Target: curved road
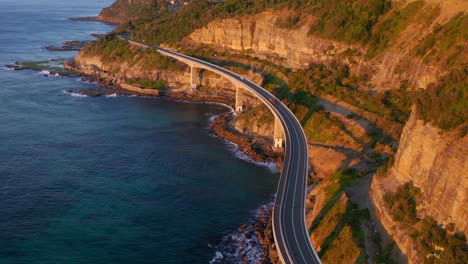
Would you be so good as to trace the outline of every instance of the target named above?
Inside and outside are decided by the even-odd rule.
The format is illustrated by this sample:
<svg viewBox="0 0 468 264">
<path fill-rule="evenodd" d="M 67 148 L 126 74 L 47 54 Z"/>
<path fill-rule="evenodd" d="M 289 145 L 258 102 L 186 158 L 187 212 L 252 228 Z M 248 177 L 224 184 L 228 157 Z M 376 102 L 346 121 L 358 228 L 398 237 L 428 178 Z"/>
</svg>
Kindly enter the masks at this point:
<svg viewBox="0 0 468 264">
<path fill-rule="evenodd" d="M 276 99 L 277 103 L 273 105 L 268 98 L 274 98 L 274 96 L 261 87 L 250 81 L 236 74 L 216 65 L 179 53 L 166 49 L 150 45 L 142 42 L 131 40 L 126 36 L 121 36 L 121 38 L 139 46 L 152 48 L 164 55 L 171 57 L 184 62 L 194 67 L 200 68 L 212 71 L 221 75 L 229 80 L 234 84 L 256 95 L 272 112 L 281 122 L 284 131 L 285 139 L 285 159 L 276 196 L 273 214 L 273 231 L 275 240 L 280 256 L 284 263 L 306 264 L 321 263 L 309 239 L 308 229 L 305 223 L 305 203 L 307 183 L 308 154 L 307 141 L 301 125 L 294 115 L 286 106 Z"/>
</svg>

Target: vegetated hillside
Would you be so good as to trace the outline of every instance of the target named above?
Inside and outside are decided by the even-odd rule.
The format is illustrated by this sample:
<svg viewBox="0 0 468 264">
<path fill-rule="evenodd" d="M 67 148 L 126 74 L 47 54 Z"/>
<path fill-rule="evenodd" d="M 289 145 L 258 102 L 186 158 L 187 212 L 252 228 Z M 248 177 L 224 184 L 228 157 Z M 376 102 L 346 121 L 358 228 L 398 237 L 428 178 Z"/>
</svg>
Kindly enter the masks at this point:
<svg viewBox="0 0 468 264">
<path fill-rule="evenodd" d="M 309 183 L 315 187 L 308 196 L 307 219 L 311 229 L 311 238 L 319 250 L 319 255 L 328 263 L 351 261 L 389 262 L 392 249 L 384 245 L 374 233 L 370 214 L 374 209 L 384 229 L 396 243 L 394 250 L 403 254 L 403 259 L 412 262 L 433 262 L 465 258 L 466 246 L 460 246 L 463 236 L 452 237 L 457 231 L 466 232 L 465 214 L 458 205 L 466 201 L 466 188 L 444 188 L 466 180 L 463 156 L 467 156 L 467 77 L 468 3 L 462 0 L 390 1 L 383 0 L 363 1 L 319 0 L 312 1 L 252 0 L 218 3 L 196 0 L 174 13 L 164 12 L 164 8 L 154 7 L 147 17 L 132 15 L 122 17 L 137 17 L 120 26 L 117 31 L 130 31 L 133 38 L 157 44 L 163 44 L 226 67 L 235 67 L 260 73 L 263 78 L 262 85 L 286 103 L 302 123 L 308 139 L 311 165 Z M 187 74 L 182 66 L 148 51 L 129 50 L 125 44 L 111 36 L 90 44 L 78 56 L 84 65 L 102 67 L 111 78 L 125 78 L 142 86 L 154 86 L 165 78 L 169 86 L 183 90 Z M 420 190 L 417 206 L 416 224 L 410 231 L 395 216 L 391 191 L 411 180 Z M 234 128 L 248 135 L 269 136 L 269 113 L 256 104 L 252 105 L 230 122 Z M 439 240 L 428 240 L 427 236 L 439 234 L 453 242 L 438 245 Z M 204 86 L 195 93 L 204 95 L 214 83 L 204 82 Z M 232 96 L 232 87 L 224 82 L 225 94 Z M 402 137 L 397 156 L 393 158 L 402 131 L 406 131 Z M 372 196 L 366 195 L 372 179 Z M 454 206 L 439 208 L 441 201 Z M 409 192 L 408 188 L 401 187 L 400 193 Z M 412 104 L 415 109 L 408 123 Z M 375 207 L 368 208 L 369 198 Z M 417 237 L 424 239 L 424 245 L 418 242 Z M 325 220 L 335 227 L 331 231 Z M 147 55 L 152 63 L 144 63 Z M 376 171 L 380 178 L 372 178 Z"/>
<path fill-rule="evenodd" d="M 147 41 L 157 44 L 170 42 L 174 43 L 181 40 L 195 30 L 202 27 L 215 20 L 230 18 L 236 18 L 246 15 L 252 15 L 268 10 L 291 10 L 291 14 L 278 20 L 276 26 L 284 28 L 294 28 L 304 24 L 310 15 L 319 19 L 308 29 L 308 33 L 353 43 L 365 43 L 369 40 L 372 28 L 380 16 L 390 8 L 390 0 L 350 1 L 330 0 L 326 1 L 310 0 L 303 1 L 295 0 L 257 0 L 235 1 L 231 0 L 215 3 L 204 0 L 193 0 L 189 5 L 173 15 L 162 15 L 150 21 L 148 20 L 133 21 L 128 26 L 133 29 L 135 36 L 140 36 Z"/>
<path fill-rule="evenodd" d="M 116 0 L 112 5 L 108 7 L 103 9 L 98 16 L 99 20 L 120 24 L 124 23 L 130 20 L 139 19 L 150 19 L 155 16 L 160 12 L 164 12 L 166 5 L 166 0 Z"/>
</svg>

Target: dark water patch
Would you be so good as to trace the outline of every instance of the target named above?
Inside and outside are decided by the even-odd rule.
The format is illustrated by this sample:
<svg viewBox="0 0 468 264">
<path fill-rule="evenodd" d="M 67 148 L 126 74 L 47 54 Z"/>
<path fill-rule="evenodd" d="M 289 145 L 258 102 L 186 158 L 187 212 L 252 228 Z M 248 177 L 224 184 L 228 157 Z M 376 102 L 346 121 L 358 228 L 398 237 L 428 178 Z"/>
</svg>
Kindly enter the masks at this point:
<svg viewBox="0 0 468 264">
<path fill-rule="evenodd" d="M 97 97 L 84 97 L 72 96 L 64 91 L 101 89 L 94 83 L 84 83 L 68 78 L 47 78 L 31 70 L 17 71 L 2 69 L 0 75 L 0 210 L 0 264 L 53 263 L 208 263 L 214 252 L 208 247 L 249 219 L 250 211 L 269 200 L 276 187 L 277 175 L 266 168 L 238 159 L 222 140 L 212 137 L 207 130 L 211 117 L 229 110 L 223 106 L 207 104 L 190 104 L 145 97 L 115 96 L 111 92 Z M 99 11 L 96 2 L 88 0 L 71 3 L 27 0 L 12 4 L 2 2 L 0 13 L 0 65 L 10 64 L 16 61 L 48 61 L 52 58 L 72 57 L 76 52 L 57 52 L 41 51 L 41 47 L 61 43 L 68 39 L 87 39 L 91 33 L 109 31 L 111 27 L 94 22 L 69 22 L 66 17 L 95 15 Z M 111 0 L 100 3 L 104 6 L 111 4 Z"/>
</svg>

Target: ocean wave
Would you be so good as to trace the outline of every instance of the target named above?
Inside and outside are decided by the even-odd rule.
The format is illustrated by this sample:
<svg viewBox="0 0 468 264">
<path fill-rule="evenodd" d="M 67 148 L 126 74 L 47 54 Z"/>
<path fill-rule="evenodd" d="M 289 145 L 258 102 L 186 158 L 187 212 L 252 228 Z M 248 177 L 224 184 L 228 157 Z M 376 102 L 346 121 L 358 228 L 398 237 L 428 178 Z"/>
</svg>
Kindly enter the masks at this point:
<svg viewBox="0 0 468 264">
<path fill-rule="evenodd" d="M 276 163 L 274 162 L 263 162 L 254 160 L 247 154 L 240 149 L 236 143 L 229 141 L 225 139 L 221 138 L 213 133 L 210 133 L 210 136 L 215 138 L 219 138 L 223 140 L 227 147 L 227 149 L 233 153 L 235 157 L 244 161 L 268 168 L 269 171 L 274 173 L 278 173 L 280 171 L 279 170 Z"/>
<path fill-rule="evenodd" d="M 239 148 L 238 145 L 233 142 L 232 142 L 225 140 L 229 150 L 232 151 L 237 158 L 247 162 L 251 163 L 268 168 L 271 172 L 275 173 L 279 172 L 279 170 L 275 162 L 266 162 L 256 161 L 254 160 L 248 155 Z"/>
<path fill-rule="evenodd" d="M 74 97 L 88 97 L 88 96 L 83 94 L 77 93 L 70 91 L 68 91 L 64 90 L 63 92 L 70 95 Z"/>
<path fill-rule="evenodd" d="M 4 66 L 0 66 L 0 70 L 7 71 L 12 71 L 15 69 L 8 67 Z"/>
<path fill-rule="evenodd" d="M 38 73 L 41 74 L 45 76 L 52 77 L 58 77 L 62 76 L 60 74 L 56 72 L 57 73 L 52 73 L 48 70 L 43 70 Z"/>
<path fill-rule="evenodd" d="M 266 162 L 256 161 L 254 160 L 248 155 L 240 149 L 236 143 L 227 140 L 223 138 L 221 138 L 224 142 L 226 145 L 229 151 L 233 152 L 235 156 L 236 157 L 244 161 L 268 168 L 271 172 L 275 173 L 279 172 L 279 170 L 275 162 Z M 218 114 L 220 115 L 214 115 L 209 118 L 209 124 L 207 128 L 210 128 L 210 125 L 214 123 L 216 118 L 223 114 Z M 210 137 L 220 138 L 216 135 L 214 133 L 210 133 Z M 228 106 L 226 106 L 230 108 L 231 112 L 231 113 L 235 113 L 233 108 Z"/>
<path fill-rule="evenodd" d="M 118 96 L 117 93 L 114 93 L 110 94 L 104 96 L 106 97 L 117 97 Z"/>
</svg>

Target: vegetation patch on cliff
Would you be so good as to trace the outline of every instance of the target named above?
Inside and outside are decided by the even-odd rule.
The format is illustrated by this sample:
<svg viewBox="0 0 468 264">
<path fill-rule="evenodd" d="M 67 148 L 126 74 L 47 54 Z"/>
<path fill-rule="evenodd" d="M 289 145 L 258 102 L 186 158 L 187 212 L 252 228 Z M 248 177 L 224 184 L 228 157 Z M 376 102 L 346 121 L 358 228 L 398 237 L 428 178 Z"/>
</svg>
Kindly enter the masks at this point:
<svg viewBox="0 0 468 264">
<path fill-rule="evenodd" d="M 345 192 L 340 191 L 335 194 L 334 198 L 327 203 L 313 223 L 311 229 L 311 238 L 319 248 L 318 253 L 324 263 L 360 263 L 364 261 L 366 257 L 364 250 L 365 236 L 361 226 L 371 218 L 368 209 L 361 210 L 354 204 L 350 202 Z M 337 243 L 341 246 L 336 247 Z"/>
<path fill-rule="evenodd" d="M 351 43 L 364 43 L 368 41 L 371 35 L 372 28 L 377 21 L 380 15 L 384 14 L 390 7 L 391 1 L 387 0 L 370 0 L 344 1 L 336 0 L 316 1 L 307 1 L 313 14 L 317 16 L 318 20 L 310 27 L 310 33 L 317 34 L 321 36 Z"/>
<path fill-rule="evenodd" d="M 468 40 L 468 14 L 460 13 L 443 25 L 436 25 L 433 30 L 433 32 L 429 34 L 414 48 L 413 53 L 417 56 L 422 57 L 427 62 L 434 61 L 439 62 L 441 61 L 444 66 L 452 66 L 466 63 L 466 43 Z"/>
<path fill-rule="evenodd" d="M 394 10 L 390 13 L 375 27 L 374 32 L 370 40 L 369 47 L 367 51 L 367 56 L 372 57 L 381 52 L 391 45 L 396 39 L 399 35 L 414 19 L 415 14 L 422 9 L 425 4 L 423 0 L 421 0 L 410 3 L 406 6 L 400 10 Z"/>
<path fill-rule="evenodd" d="M 103 20 L 117 23 L 121 23 L 125 22 L 129 20 L 140 18 L 144 18 L 148 19 L 156 15 L 160 11 L 165 9 L 166 4 L 166 0 L 131 0 L 133 1 L 125 0 L 117 0 L 110 6 L 102 10 L 98 18 Z"/>
<path fill-rule="evenodd" d="M 238 1 L 230 0 L 220 3 L 216 3 L 204 0 L 196 0 L 172 14 L 167 12 L 154 12 L 152 18 L 138 19 L 128 22 L 120 30 L 130 30 L 135 38 L 156 44 L 165 43 L 174 43 L 187 36 L 196 29 L 205 26 L 210 22 L 216 19 L 232 18 L 246 15 L 257 14 L 265 10 L 289 9 L 296 13 L 290 17 L 278 21 L 278 26 L 290 28 L 295 26 L 307 17 L 313 15 L 319 19 L 310 27 L 310 33 L 342 41 L 357 43 L 364 43 L 369 40 L 373 26 L 377 21 L 380 15 L 384 14 L 390 7 L 390 0 L 377 0 L 367 1 L 361 0 L 352 2 L 348 1 L 330 0 L 323 1 L 311 0 L 304 1 L 270 0 L 263 1 L 257 0 Z M 135 10 L 129 13 L 129 18 L 134 14 L 140 14 L 137 4 Z M 119 10 L 117 4 L 114 10 Z M 159 8 L 156 4 L 154 9 Z"/>
<path fill-rule="evenodd" d="M 468 79 L 465 77 L 468 76 L 468 65 L 463 66 L 465 67 L 456 68 L 443 77 L 438 84 L 432 84 L 425 90 L 420 91 L 416 99 L 416 112 L 419 118 L 420 118 L 426 122 L 430 122 L 446 131 L 459 128 L 462 136 L 466 135 L 468 127 L 467 125 L 468 115 L 468 92 L 466 88 L 468 87 Z"/>
<path fill-rule="evenodd" d="M 418 188 L 414 187 L 412 183 L 409 182 L 399 187 L 394 193 L 385 194 L 384 199 L 386 204 L 394 221 L 400 223 L 401 228 L 406 229 L 416 245 L 418 249 L 425 257 L 424 263 L 468 263 L 468 247 L 466 237 L 461 233 L 457 233 L 451 225 L 445 228 L 440 225 L 431 217 L 427 217 L 424 219 L 418 219 L 416 210 L 418 197 L 420 192 Z"/>
<path fill-rule="evenodd" d="M 102 62 L 108 64 L 112 63 L 121 64 L 125 63 L 134 64 L 138 61 L 141 66 L 148 70 L 156 69 L 163 70 L 181 70 L 175 60 L 171 59 L 166 56 L 164 56 L 152 49 L 132 48 L 130 44 L 126 41 L 119 39 L 115 33 L 111 33 L 99 39 L 88 44 L 82 49 L 81 53 L 83 56 L 94 57 L 100 57 Z"/>
</svg>

